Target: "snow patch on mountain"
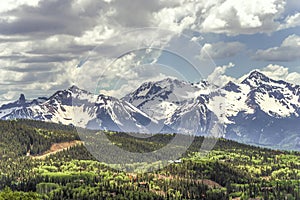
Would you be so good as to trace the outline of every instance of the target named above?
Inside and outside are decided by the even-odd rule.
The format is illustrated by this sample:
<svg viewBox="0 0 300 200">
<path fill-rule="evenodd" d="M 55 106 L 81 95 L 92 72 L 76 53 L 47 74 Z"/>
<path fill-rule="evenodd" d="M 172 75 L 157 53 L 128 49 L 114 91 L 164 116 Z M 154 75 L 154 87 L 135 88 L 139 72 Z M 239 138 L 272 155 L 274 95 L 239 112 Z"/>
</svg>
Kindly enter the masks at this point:
<svg viewBox="0 0 300 200">
<path fill-rule="evenodd" d="M 175 132 L 189 134 L 207 134 L 211 132 L 217 132 L 219 136 L 246 142 L 261 143 L 266 145 L 281 141 L 292 141 L 286 138 L 294 138 L 299 135 L 300 105 L 300 86 L 279 80 L 273 80 L 258 71 L 252 71 L 239 82 L 229 82 L 220 89 L 207 81 L 202 81 L 198 83 L 191 83 L 174 79 L 165 79 L 161 81 L 144 83 L 134 91 L 121 99 L 103 95 L 96 95 L 73 86 L 66 90 L 58 91 L 49 98 L 40 98 L 29 101 L 22 94 L 17 101 L 0 106 L 0 119 L 13 119 L 22 118 L 47 121 L 66 124 L 72 124 L 83 128 L 130 132 L 145 132 L 149 133 L 168 132 Z"/>
<path fill-rule="evenodd" d="M 188 100 L 192 99 L 198 96 L 201 92 L 208 93 L 207 85 L 204 83 L 192 84 L 184 81 L 180 81 L 175 79 L 168 78 L 161 81 L 155 82 L 148 82 L 141 85 L 138 89 L 127 95 L 122 99 L 127 101 L 135 106 L 144 112 L 151 117 L 157 120 L 163 120 L 171 116 L 178 107 L 183 104 Z"/>
</svg>

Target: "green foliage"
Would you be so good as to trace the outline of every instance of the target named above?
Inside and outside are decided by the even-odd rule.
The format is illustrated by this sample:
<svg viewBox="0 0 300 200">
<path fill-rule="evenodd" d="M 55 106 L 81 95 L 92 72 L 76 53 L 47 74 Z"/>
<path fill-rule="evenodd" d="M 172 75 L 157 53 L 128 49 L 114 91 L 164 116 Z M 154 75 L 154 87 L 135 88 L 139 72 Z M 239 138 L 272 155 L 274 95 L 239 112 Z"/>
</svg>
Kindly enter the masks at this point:
<svg viewBox="0 0 300 200">
<path fill-rule="evenodd" d="M 13 191 L 8 187 L 6 187 L 1 191 L 0 192 L 0 200 L 40 200 L 41 198 L 39 194 L 33 192 L 29 192 Z"/>
<path fill-rule="evenodd" d="M 75 130 L 76 129 L 65 128 L 67 127 L 63 126 L 59 129 L 59 125 L 50 123 L 45 123 L 37 121 L 14 120 L 14 121 L 0 121 L 0 134 L 1 138 L 0 143 L 0 159 L 11 158 L 18 156 L 25 156 L 26 154 L 35 155 L 40 154 L 44 152 L 50 148 L 51 144 L 59 142 L 75 140 L 79 140 L 79 138 Z M 50 129 L 43 129 L 49 124 Z"/>
<path fill-rule="evenodd" d="M 0 200 L 5 199 L 123 199 L 225 199 L 235 198 L 246 199 L 252 198 L 269 199 L 300 199 L 300 152 L 279 151 L 250 146 L 223 139 L 219 139 L 213 150 L 204 157 L 198 151 L 203 143 L 203 137 L 196 137 L 193 143 L 183 157 L 181 163 L 173 163 L 160 170 L 147 173 L 134 173 L 130 174 L 112 169 L 103 163 L 98 162 L 86 149 L 83 145 L 78 145 L 49 156 L 43 160 L 35 159 L 25 155 L 29 152 L 33 155 L 42 153 L 50 148 L 51 144 L 59 142 L 70 141 L 79 139 L 73 127 L 26 120 L 0 121 L 0 173 Z M 114 143 L 131 152 L 149 152 L 160 148 L 169 143 L 175 135 L 157 135 L 144 139 L 138 139 L 123 133 L 102 132 Z M 143 166 L 145 163 L 138 163 L 126 167 Z M 96 133 L 90 131 L 91 135 Z M 111 156 L 108 152 L 107 157 Z"/>
</svg>

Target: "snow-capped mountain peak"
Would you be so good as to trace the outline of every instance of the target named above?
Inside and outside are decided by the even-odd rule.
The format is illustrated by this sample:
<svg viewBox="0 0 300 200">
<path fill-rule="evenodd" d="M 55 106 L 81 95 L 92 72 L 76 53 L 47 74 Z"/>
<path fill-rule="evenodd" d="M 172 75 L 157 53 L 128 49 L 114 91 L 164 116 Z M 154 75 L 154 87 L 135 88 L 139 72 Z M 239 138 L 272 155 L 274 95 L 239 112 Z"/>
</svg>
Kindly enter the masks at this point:
<svg viewBox="0 0 300 200">
<path fill-rule="evenodd" d="M 237 92 L 235 93 L 241 92 L 241 86 L 240 86 L 237 84 L 231 81 L 230 81 L 222 88 L 225 90 L 231 92 L 231 91 L 233 92 Z"/>
<path fill-rule="evenodd" d="M 281 80 L 274 80 L 268 77 L 262 73 L 257 71 L 253 71 L 245 80 L 240 83 L 248 85 L 251 89 L 247 95 L 248 97 L 247 102 L 248 106 L 256 109 L 260 109 L 264 112 L 271 116 L 278 117 L 287 117 L 293 115 L 299 116 L 300 103 L 299 102 L 300 86 L 294 85 Z"/>
<path fill-rule="evenodd" d="M 10 110 L 6 109 L 0 110 L 2 119 L 9 119 L 22 118 L 40 120 L 66 124 L 72 124 L 80 127 L 92 129 L 103 129 L 128 132 L 149 132 L 146 127 L 150 124 L 157 124 L 158 122 L 152 119 L 129 103 L 125 101 L 117 99 L 113 97 L 102 95 L 96 95 L 81 89 L 76 86 L 73 86 L 68 89 L 55 92 L 51 97 L 44 101 L 33 100 L 32 102 L 38 102 L 35 104 L 23 104 L 20 106 L 24 98 L 21 94 L 21 100 L 16 101 L 15 106 L 11 105 Z"/>
<path fill-rule="evenodd" d="M 163 120 L 170 116 L 178 107 L 188 100 L 194 98 L 199 95 L 200 87 L 206 87 L 206 84 L 192 84 L 185 81 L 182 81 L 175 79 L 168 78 L 163 80 L 155 82 L 147 82 L 143 84 L 137 89 L 123 98 L 122 99 L 132 104 L 147 114 L 155 119 L 159 120 Z"/>
<path fill-rule="evenodd" d="M 245 84 L 246 84 L 253 88 L 260 86 L 261 84 L 268 83 L 272 80 L 271 79 L 262 73 L 257 70 L 255 70 L 251 72 L 250 73 L 247 78 L 246 78 L 240 83 Z"/>
<path fill-rule="evenodd" d="M 120 99 L 100 94 L 94 94 L 74 86 L 67 89 L 58 91 L 48 98 L 38 98 L 28 102 L 23 94 L 17 101 L 0 106 L 0 119 L 8 119 L 25 118 L 67 124 L 73 124 L 77 126 L 92 129 L 101 129 L 128 132 L 178 132 L 188 134 L 204 134 L 208 132 L 217 124 L 225 132 L 220 136 L 254 143 L 265 144 L 283 141 L 299 141 L 300 119 L 300 86 L 280 80 L 274 80 L 256 70 L 250 73 L 240 82 L 229 82 L 222 87 L 215 87 L 204 80 L 196 84 L 170 78 L 155 82 L 148 82 L 144 83 L 134 91 Z"/>
<path fill-rule="evenodd" d="M 17 102 L 20 104 L 25 104 L 26 101 L 25 96 L 24 94 L 20 94 L 19 100 Z"/>
</svg>

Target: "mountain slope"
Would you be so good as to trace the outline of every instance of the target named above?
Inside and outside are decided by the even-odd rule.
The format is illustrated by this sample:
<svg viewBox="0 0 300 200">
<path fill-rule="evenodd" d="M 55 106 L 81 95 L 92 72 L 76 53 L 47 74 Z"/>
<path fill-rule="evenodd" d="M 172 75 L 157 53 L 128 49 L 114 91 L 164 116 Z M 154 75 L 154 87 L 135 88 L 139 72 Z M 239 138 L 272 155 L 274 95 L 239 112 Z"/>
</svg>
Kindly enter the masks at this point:
<svg viewBox="0 0 300 200">
<path fill-rule="evenodd" d="M 208 133 L 212 131 L 213 127 L 215 121 L 217 121 L 217 118 L 214 113 L 210 110 L 208 108 L 206 104 L 208 99 L 207 96 L 202 95 L 192 100 L 188 101 L 182 105 L 178 107 L 175 111 L 170 117 L 166 119 L 165 123 L 170 127 L 180 133 L 189 134 L 193 134 L 195 133 L 199 135 L 206 135 L 206 133 Z"/>
<path fill-rule="evenodd" d="M 102 95 L 96 95 L 80 89 L 74 86 L 66 90 L 59 91 L 48 98 L 41 98 L 28 102 L 22 94 L 17 101 L 0 107 L 0 119 L 11 119 L 22 118 L 54 122 L 56 123 L 71 124 L 90 129 L 99 129 L 128 132 L 145 132 L 149 133 L 168 132 L 220 136 L 240 141 L 246 143 L 256 144 L 288 149 L 300 149 L 300 86 L 278 80 L 274 80 L 255 70 L 251 72 L 240 82 L 229 82 L 219 89 L 203 80 L 199 85 L 172 79 L 165 79 L 161 81 L 144 83 L 137 89 L 120 100 L 113 97 Z"/>
<path fill-rule="evenodd" d="M 185 92 L 175 95 L 182 98 L 170 113 L 166 113 L 161 119 L 165 119 L 165 124 L 170 127 L 176 132 L 191 134 L 191 132 L 204 135 L 210 134 L 211 136 L 215 122 L 225 129 L 217 135 L 247 143 L 256 144 L 288 149 L 299 149 L 300 145 L 300 128 L 299 124 L 300 104 L 300 86 L 281 81 L 274 80 L 255 70 L 249 73 L 247 77 L 239 83 L 229 82 L 221 88 L 214 89 L 207 84 L 205 85 L 209 90 L 204 91 L 188 83 L 184 83 L 184 87 L 177 88 L 193 88 L 195 91 L 194 95 L 189 95 Z M 172 103 L 173 91 L 167 90 L 173 87 L 158 87 L 165 81 L 144 84 L 134 92 L 126 96 L 124 100 L 130 96 L 129 101 L 137 104 L 140 109 L 153 110 L 157 110 L 157 105 L 164 103 Z"/>
<path fill-rule="evenodd" d="M 37 104 L 25 104 L 21 106 L 15 103 L 15 107 L 10 106 L 10 112 L 2 116 L 2 119 L 16 119 L 20 118 L 25 119 L 30 119 L 55 122 L 65 124 L 72 124 L 81 127 L 92 129 L 105 129 L 116 131 L 122 131 L 135 132 L 139 131 L 144 132 L 148 132 L 144 127 L 152 123 L 158 123 L 152 119 L 129 103 L 115 98 L 103 95 L 96 95 L 80 89 L 75 86 L 73 86 L 66 90 L 58 91 L 45 101 Z"/>
<path fill-rule="evenodd" d="M 194 98 L 199 95 L 200 92 L 204 93 L 208 93 L 207 82 L 202 82 L 198 84 L 191 84 L 187 82 L 168 78 L 163 80 L 155 82 L 148 82 L 144 83 L 137 89 L 123 98 L 122 99 L 132 104 L 150 116 L 158 120 L 164 120 L 172 115 L 178 107 L 182 105 L 187 101 Z"/>
<path fill-rule="evenodd" d="M 273 80 L 258 71 L 254 71 L 239 84 L 235 85 L 245 89 L 235 93 L 245 108 L 239 110 L 236 115 L 229 116 L 229 120 L 233 123 L 227 124 L 226 137 L 232 139 L 247 143 L 251 143 L 289 149 L 300 149 L 300 120 L 299 116 L 300 112 L 300 86 L 281 81 Z M 232 91 L 225 88 L 228 97 Z M 230 108 L 237 108 L 235 104 Z"/>
<path fill-rule="evenodd" d="M 2 118 L 9 114 L 15 110 L 17 109 L 21 109 L 21 108 L 30 106 L 37 105 L 46 101 L 48 99 L 44 97 L 40 97 L 32 101 L 29 101 L 25 99 L 25 95 L 23 94 L 21 94 L 18 100 L 14 102 L 2 105 L 0 108 L 0 118 Z"/>
<path fill-rule="evenodd" d="M 300 99 L 300 86 L 292 84 L 282 81 L 276 81 L 269 78 L 261 73 L 257 71 L 253 71 L 242 83 L 247 85 L 251 88 L 251 92 L 248 95 L 248 103 L 247 101 L 248 106 L 252 107 L 256 109 L 260 109 L 269 115 L 277 118 L 294 116 L 299 117 Z"/>
</svg>

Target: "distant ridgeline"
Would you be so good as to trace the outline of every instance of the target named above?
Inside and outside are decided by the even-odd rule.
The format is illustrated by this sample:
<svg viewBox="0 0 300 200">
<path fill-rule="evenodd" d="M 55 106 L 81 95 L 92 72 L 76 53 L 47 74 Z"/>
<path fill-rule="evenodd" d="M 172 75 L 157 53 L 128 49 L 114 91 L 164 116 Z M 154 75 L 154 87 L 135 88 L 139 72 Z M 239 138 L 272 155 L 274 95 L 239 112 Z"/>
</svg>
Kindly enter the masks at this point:
<svg viewBox="0 0 300 200">
<path fill-rule="evenodd" d="M 0 106 L 0 119 L 6 120 L 13 119 L 28 119 L 59 123 L 94 130 L 108 130 L 120 132 L 142 132 L 150 127 L 161 127 L 153 133 L 189 133 L 192 126 L 197 135 L 207 135 L 211 133 L 212 124 L 219 123 L 225 133 L 219 136 L 248 144 L 258 145 L 266 147 L 291 150 L 300 150 L 300 86 L 279 80 L 274 80 L 257 71 L 252 71 L 242 82 L 229 82 L 220 88 L 205 81 L 193 83 L 168 78 L 160 81 L 143 83 L 140 87 L 120 99 L 104 95 L 96 95 L 73 86 L 65 90 L 58 91 L 48 98 L 41 97 L 28 102 L 23 94 L 17 101 Z"/>
</svg>

